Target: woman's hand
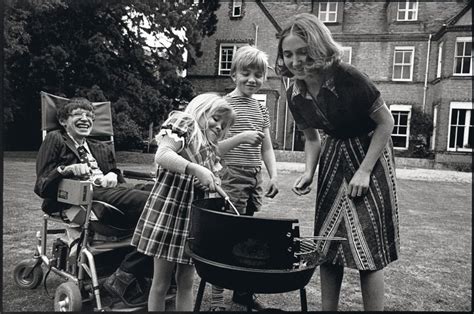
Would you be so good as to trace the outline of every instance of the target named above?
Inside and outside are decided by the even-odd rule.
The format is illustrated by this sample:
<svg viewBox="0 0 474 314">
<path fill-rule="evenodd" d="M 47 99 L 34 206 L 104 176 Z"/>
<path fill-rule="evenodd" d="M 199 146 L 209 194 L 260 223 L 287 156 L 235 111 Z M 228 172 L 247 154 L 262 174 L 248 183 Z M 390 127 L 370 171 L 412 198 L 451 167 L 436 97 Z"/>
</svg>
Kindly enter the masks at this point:
<svg viewBox="0 0 474 314">
<path fill-rule="evenodd" d="M 299 196 L 307 194 L 311 191 L 311 187 L 310 186 L 313 180 L 312 176 L 306 175 L 308 174 L 304 174 L 298 178 L 293 186 L 292 191 Z"/>
<path fill-rule="evenodd" d="M 355 173 L 350 182 L 348 186 L 347 196 L 352 197 L 359 197 L 366 194 L 368 190 L 369 186 L 370 178 L 370 171 L 369 171 L 359 168 Z"/>
</svg>

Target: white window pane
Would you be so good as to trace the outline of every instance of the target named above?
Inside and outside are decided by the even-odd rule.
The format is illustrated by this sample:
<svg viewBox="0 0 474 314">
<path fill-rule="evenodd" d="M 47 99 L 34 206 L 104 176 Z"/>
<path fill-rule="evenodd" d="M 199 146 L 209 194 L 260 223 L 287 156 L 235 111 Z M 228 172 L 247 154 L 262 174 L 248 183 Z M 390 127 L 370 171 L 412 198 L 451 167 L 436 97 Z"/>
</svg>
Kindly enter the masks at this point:
<svg viewBox="0 0 474 314">
<path fill-rule="evenodd" d="M 329 4 L 329 11 L 336 11 L 337 7 L 337 3 L 335 2 L 333 2 Z"/>
<path fill-rule="evenodd" d="M 401 10 L 405 10 L 406 8 L 406 2 L 402 1 L 404 2 L 399 2 L 399 9 Z"/>
<path fill-rule="evenodd" d="M 331 21 L 332 22 L 336 21 L 336 14 L 334 13 L 329 13 L 329 16 L 328 21 Z"/>
</svg>

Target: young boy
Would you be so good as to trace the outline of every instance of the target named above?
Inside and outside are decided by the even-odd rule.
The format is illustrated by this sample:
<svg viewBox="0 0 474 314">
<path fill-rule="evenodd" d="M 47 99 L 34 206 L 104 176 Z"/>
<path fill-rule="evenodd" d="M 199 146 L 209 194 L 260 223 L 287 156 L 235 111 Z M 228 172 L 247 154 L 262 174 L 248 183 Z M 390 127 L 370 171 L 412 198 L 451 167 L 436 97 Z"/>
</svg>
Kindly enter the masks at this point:
<svg viewBox="0 0 474 314">
<path fill-rule="evenodd" d="M 220 152 L 226 152 L 223 156 L 222 163 L 224 167 L 221 171 L 222 187 L 229 196 L 232 202 L 241 214 L 251 216 L 261 208 L 263 194 L 261 166 L 263 160 L 270 179 L 265 196 L 272 198 L 278 193 L 276 161 L 270 136 L 270 121 L 267 107 L 252 97 L 261 87 L 266 78 L 268 63 L 268 55 L 252 46 L 245 46 L 238 49 L 232 62 L 231 69 L 231 77 L 236 86 L 232 92 L 224 97 L 233 108 L 237 116 L 235 123 L 228 133 L 227 139 L 219 143 Z M 257 310 L 262 308 L 254 295 L 235 291 L 232 300 L 237 303 L 244 305 L 250 304 Z M 211 311 L 220 310 L 225 310 L 223 303 L 223 289 L 213 286 L 211 306 Z M 235 141 L 239 140 L 239 137 L 246 137 L 245 143 L 230 150 L 226 149 Z"/>
</svg>

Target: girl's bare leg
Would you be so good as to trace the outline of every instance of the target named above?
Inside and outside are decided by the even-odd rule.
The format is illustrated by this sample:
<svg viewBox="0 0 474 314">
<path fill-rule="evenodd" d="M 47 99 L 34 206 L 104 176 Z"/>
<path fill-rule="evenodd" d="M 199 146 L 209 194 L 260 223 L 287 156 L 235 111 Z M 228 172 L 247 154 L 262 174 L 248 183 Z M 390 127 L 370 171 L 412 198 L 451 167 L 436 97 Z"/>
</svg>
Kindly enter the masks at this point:
<svg viewBox="0 0 474 314">
<path fill-rule="evenodd" d="M 362 296 L 365 311 L 384 311 L 384 273 L 383 269 L 375 271 L 360 271 L 360 275 Z"/>
<path fill-rule="evenodd" d="M 176 302 L 176 311 L 192 311 L 194 303 L 193 292 L 194 269 L 193 265 L 178 264 L 176 274 L 177 289 Z"/>
<path fill-rule="evenodd" d="M 322 303 L 322 311 L 337 311 L 338 307 L 340 291 L 344 272 L 344 268 L 340 266 L 332 265 L 321 265 L 320 268 L 321 283 Z"/>
<path fill-rule="evenodd" d="M 171 262 L 161 259 L 154 258 L 154 271 L 152 283 L 148 299 L 148 311 L 158 311 L 165 312 L 165 302 L 166 294 L 169 288 L 173 271 L 175 264 Z"/>
</svg>

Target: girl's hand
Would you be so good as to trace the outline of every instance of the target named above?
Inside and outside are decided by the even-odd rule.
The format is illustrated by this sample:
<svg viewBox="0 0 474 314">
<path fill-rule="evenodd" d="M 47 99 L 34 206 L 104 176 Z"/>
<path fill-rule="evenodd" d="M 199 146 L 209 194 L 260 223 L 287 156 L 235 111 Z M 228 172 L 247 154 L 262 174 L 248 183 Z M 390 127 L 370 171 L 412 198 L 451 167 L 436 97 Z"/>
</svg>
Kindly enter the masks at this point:
<svg viewBox="0 0 474 314">
<path fill-rule="evenodd" d="M 369 186 L 370 178 L 370 171 L 362 170 L 364 169 L 359 168 L 355 173 L 350 182 L 348 186 L 347 196 L 352 197 L 359 197 L 366 194 L 368 190 Z"/>
<path fill-rule="evenodd" d="M 203 188 L 205 190 L 209 189 L 212 193 L 216 191 L 216 186 L 219 181 L 217 177 L 208 169 L 202 166 L 198 165 L 197 166 L 194 175 L 196 176 Z"/>
<path fill-rule="evenodd" d="M 259 131 L 245 131 L 241 133 L 240 132 L 239 138 L 240 136 L 241 143 L 249 144 L 254 145 L 259 145 L 262 141 L 264 137 L 264 133 Z"/>
<path fill-rule="evenodd" d="M 313 178 L 305 174 L 304 174 L 298 178 L 295 182 L 294 187 L 293 185 L 292 191 L 299 196 L 307 194 L 311 191 L 311 187 L 310 187 Z"/>
</svg>

